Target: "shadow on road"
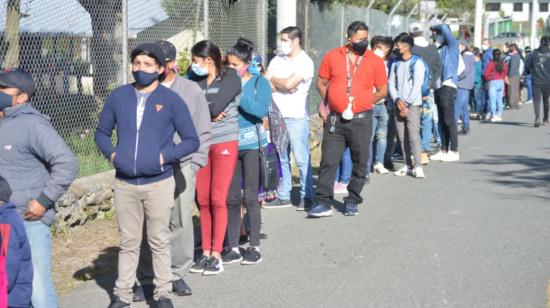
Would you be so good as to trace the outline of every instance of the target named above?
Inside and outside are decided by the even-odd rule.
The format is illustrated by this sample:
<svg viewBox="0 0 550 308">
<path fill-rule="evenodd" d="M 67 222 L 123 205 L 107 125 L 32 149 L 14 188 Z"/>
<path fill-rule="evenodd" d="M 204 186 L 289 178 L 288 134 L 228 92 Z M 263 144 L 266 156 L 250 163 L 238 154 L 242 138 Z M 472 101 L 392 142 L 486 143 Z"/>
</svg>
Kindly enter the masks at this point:
<svg viewBox="0 0 550 308">
<path fill-rule="evenodd" d="M 113 247 L 108 247 L 103 250 L 92 263 L 92 265 L 81 269 L 77 271 L 73 274 L 73 278 L 83 281 L 93 280 L 111 296 L 117 276 L 118 257 L 119 247 L 111 246 Z"/>
<path fill-rule="evenodd" d="M 489 155 L 482 160 L 479 160 L 465 163 L 468 164 L 478 165 L 485 168 L 486 171 L 492 174 L 490 181 L 497 184 L 509 186 L 512 188 L 535 188 L 540 189 L 538 193 L 534 193 L 528 196 L 532 198 L 550 199 L 550 186 L 547 184 L 550 183 L 550 158 L 540 158 L 522 155 Z M 496 168 L 489 168 L 492 166 L 499 166 Z M 547 193 L 540 193 L 542 189 Z"/>
</svg>

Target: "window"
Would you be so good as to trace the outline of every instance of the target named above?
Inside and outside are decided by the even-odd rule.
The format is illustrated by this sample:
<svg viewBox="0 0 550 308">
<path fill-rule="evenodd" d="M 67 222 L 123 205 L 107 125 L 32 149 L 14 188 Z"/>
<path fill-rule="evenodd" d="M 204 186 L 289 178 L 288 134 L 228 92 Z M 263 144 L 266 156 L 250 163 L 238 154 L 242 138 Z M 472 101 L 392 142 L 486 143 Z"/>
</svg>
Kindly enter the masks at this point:
<svg viewBox="0 0 550 308">
<path fill-rule="evenodd" d="M 540 3 L 539 6 L 539 11 L 542 12 L 547 12 L 549 11 L 548 7 L 549 9 L 549 4 L 547 3 Z"/>
<path fill-rule="evenodd" d="M 523 3 L 514 3 L 513 7 L 513 11 L 516 12 L 522 12 L 523 10 Z"/>
<path fill-rule="evenodd" d="M 500 3 L 486 3 L 486 11 L 489 12 L 499 12 L 500 10 Z"/>
</svg>

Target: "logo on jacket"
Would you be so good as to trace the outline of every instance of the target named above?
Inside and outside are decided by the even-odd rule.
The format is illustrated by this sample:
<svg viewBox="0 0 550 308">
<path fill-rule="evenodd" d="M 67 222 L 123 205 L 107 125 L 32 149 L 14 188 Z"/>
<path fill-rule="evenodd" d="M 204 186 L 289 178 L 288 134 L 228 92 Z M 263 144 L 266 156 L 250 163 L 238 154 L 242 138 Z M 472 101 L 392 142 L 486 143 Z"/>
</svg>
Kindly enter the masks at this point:
<svg viewBox="0 0 550 308">
<path fill-rule="evenodd" d="M 12 145 L 6 145 L 5 144 L 4 149 L 8 151 L 12 149 Z"/>
<path fill-rule="evenodd" d="M 224 149 L 220 154 L 224 156 L 229 156 L 230 154 L 229 150 L 228 149 Z"/>
<path fill-rule="evenodd" d="M 156 111 L 159 112 L 162 110 L 163 106 L 164 105 L 156 104 L 155 107 L 156 107 Z"/>
</svg>

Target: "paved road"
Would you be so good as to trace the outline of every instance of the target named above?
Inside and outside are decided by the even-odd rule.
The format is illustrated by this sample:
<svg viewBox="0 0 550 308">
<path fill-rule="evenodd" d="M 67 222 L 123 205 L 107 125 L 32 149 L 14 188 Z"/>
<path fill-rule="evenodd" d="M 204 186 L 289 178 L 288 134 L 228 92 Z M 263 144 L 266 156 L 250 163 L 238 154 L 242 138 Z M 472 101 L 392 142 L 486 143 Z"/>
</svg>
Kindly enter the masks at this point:
<svg viewBox="0 0 550 308">
<path fill-rule="evenodd" d="M 293 209 L 263 210 L 264 230 L 270 237 L 262 243 L 264 262 L 257 266 L 229 265 L 221 276 L 205 278 L 190 274 L 188 280 L 194 291 L 194 296 L 174 300 L 176 307 L 475 307 L 545 307 L 550 270 L 550 128 L 532 129 L 532 105 L 526 105 L 522 110 L 507 112 L 502 123 L 496 124 L 474 122 L 471 136 L 460 138 L 461 163 L 432 162 L 426 169 L 427 179 L 399 178 L 392 175 L 376 176 L 365 191 L 366 199 L 360 210 L 360 216 L 349 218 L 337 213 L 333 217 L 320 220 L 309 220 Z M 85 283 L 60 301 L 62 307 L 107 307 L 109 300 L 106 289 L 111 289 L 113 276 L 106 276 L 99 280 Z"/>
</svg>

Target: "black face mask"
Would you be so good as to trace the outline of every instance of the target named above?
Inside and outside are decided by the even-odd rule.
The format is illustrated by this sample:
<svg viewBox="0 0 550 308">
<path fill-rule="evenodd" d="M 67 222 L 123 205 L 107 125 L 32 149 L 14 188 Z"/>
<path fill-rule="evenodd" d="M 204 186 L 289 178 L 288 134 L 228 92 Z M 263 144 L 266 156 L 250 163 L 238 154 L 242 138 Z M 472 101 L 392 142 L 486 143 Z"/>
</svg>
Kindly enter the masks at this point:
<svg viewBox="0 0 550 308">
<path fill-rule="evenodd" d="M 402 57 L 402 54 L 399 49 L 394 49 L 392 52 L 395 57 L 400 58 Z"/>
<path fill-rule="evenodd" d="M 356 52 L 361 55 L 364 54 L 367 49 L 369 44 L 368 40 L 363 40 L 359 42 L 352 42 L 351 44 L 351 48 Z"/>
</svg>

